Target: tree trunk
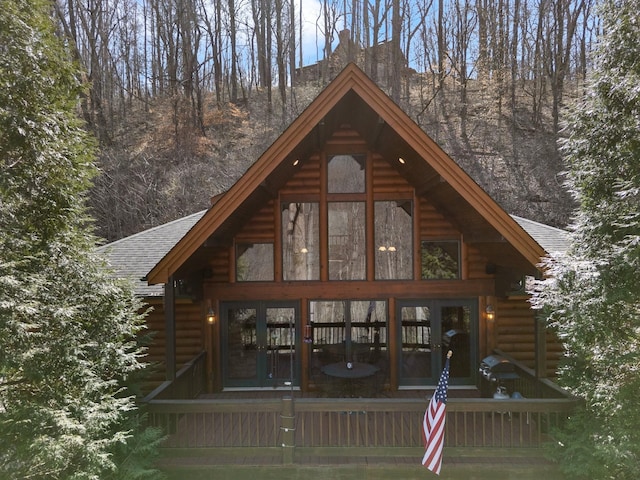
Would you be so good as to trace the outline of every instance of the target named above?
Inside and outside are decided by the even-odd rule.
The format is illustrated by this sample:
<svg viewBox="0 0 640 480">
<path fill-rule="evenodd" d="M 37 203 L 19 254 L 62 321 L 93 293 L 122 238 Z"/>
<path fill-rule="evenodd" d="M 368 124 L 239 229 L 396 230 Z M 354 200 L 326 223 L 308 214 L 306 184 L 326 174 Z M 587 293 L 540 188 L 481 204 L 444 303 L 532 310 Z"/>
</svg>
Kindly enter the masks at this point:
<svg viewBox="0 0 640 480">
<path fill-rule="evenodd" d="M 401 56 L 400 42 L 402 23 L 402 17 L 400 9 L 400 0 L 393 0 L 392 7 L 392 29 L 391 52 L 391 73 L 390 77 L 391 85 L 391 98 L 398 104 L 400 103 L 401 83 L 401 72 L 403 71 L 404 67 Z"/>
</svg>

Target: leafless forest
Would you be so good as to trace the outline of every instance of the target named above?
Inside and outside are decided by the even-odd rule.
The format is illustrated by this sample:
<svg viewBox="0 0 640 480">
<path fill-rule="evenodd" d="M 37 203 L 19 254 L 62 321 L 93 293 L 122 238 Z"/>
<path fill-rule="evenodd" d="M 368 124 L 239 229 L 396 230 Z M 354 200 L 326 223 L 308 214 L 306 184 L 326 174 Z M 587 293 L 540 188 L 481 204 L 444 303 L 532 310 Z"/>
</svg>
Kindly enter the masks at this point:
<svg viewBox="0 0 640 480">
<path fill-rule="evenodd" d="M 599 25 L 593 0 L 171 0 L 55 0 L 55 14 L 59 29 L 86 72 L 87 92 L 81 103 L 81 115 L 98 139 L 100 172 L 89 200 L 100 236 L 113 240 L 207 207 L 211 197 L 228 188 L 348 60 L 357 62 L 390 96 L 509 212 L 561 227 L 569 221 L 571 202 L 562 187 L 562 164 L 556 144 L 562 133 L 563 106 L 579 94 L 589 67 L 589 56 Z"/>
</svg>

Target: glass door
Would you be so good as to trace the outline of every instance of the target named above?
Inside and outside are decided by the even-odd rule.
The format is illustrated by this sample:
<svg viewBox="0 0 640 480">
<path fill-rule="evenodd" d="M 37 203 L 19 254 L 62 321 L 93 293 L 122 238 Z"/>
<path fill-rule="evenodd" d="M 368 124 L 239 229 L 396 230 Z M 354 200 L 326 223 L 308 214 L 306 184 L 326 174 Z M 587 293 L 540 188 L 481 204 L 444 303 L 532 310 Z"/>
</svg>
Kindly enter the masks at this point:
<svg viewBox="0 0 640 480">
<path fill-rule="evenodd" d="M 310 322 L 309 329 L 311 347 L 310 374 L 312 381 L 326 381 L 323 369 L 332 364 L 360 363 L 374 366 L 376 371 L 376 381 L 384 383 L 388 380 L 389 373 L 387 301 L 368 299 L 366 300 L 314 300 L 309 303 Z"/>
<path fill-rule="evenodd" d="M 230 302 L 221 304 L 223 377 L 224 387 L 273 387 L 298 385 L 299 357 L 296 352 L 299 348 L 298 322 L 299 316 L 297 303 L 285 302 Z"/>
<path fill-rule="evenodd" d="M 400 332 L 399 337 L 401 344 L 399 351 L 399 371 L 400 385 L 430 385 L 437 374 L 437 366 L 434 355 L 438 345 L 434 340 L 438 335 L 439 325 L 433 322 L 433 306 L 427 302 L 423 303 L 401 304 L 399 301 L 397 316 Z"/>
<path fill-rule="evenodd" d="M 478 313 L 477 302 L 473 300 L 423 300 L 421 301 L 399 301 L 396 314 L 399 331 L 398 339 L 401 345 L 398 350 L 399 382 L 401 386 L 419 386 L 436 385 L 447 353 L 450 349 L 453 353 L 450 363 L 450 384 L 474 384 L 475 371 L 473 367 L 477 362 L 477 333 Z"/>
</svg>

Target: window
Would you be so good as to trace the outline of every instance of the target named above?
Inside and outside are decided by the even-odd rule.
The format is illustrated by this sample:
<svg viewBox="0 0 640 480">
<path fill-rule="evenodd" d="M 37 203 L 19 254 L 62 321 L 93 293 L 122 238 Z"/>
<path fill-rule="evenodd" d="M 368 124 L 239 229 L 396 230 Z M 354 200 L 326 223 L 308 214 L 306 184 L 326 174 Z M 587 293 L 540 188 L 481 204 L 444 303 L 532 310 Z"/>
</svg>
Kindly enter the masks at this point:
<svg viewBox="0 0 640 480">
<path fill-rule="evenodd" d="M 238 244 L 236 247 L 236 278 L 238 282 L 249 281 L 274 281 L 274 253 L 273 244 L 269 243 L 255 243 L 253 244 Z"/>
<path fill-rule="evenodd" d="M 380 201 L 375 203 L 375 279 L 380 280 L 413 279 L 413 240 L 412 203 L 408 201 Z"/>
<path fill-rule="evenodd" d="M 379 300 L 325 300 L 321 301 L 311 301 L 309 305 L 310 323 L 312 330 L 313 356 L 317 358 L 319 364 L 324 365 L 329 363 L 349 361 L 364 362 L 378 365 L 386 378 L 388 373 L 387 348 L 387 302 Z"/>
<path fill-rule="evenodd" d="M 336 193 L 365 193 L 365 155 L 360 155 L 336 155 L 329 158 L 328 165 L 328 180 L 327 191 L 329 194 Z"/>
<path fill-rule="evenodd" d="M 319 203 L 290 203 L 283 206 L 282 215 L 282 240 L 283 280 L 287 281 L 298 280 L 319 280 Z"/>
<path fill-rule="evenodd" d="M 328 207 L 328 222 L 329 280 L 364 280 L 366 276 L 366 229 L 365 202 L 329 202 Z"/>
<path fill-rule="evenodd" d="M 459 245 L 459 241 L 421 241 L 421 279 L 455 279 L 460 278 Z"/>
</svg>

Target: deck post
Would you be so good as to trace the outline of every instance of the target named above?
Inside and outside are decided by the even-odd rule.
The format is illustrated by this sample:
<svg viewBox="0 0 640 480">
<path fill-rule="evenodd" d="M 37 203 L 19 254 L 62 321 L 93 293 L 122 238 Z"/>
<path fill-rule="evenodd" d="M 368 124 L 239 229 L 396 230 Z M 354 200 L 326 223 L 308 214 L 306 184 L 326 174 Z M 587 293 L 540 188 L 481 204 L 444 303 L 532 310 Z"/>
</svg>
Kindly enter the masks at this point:
<svg viewBox="0 0 640 480">
<path fill-rule="evenodd" d="M 281 417 L 281 427 L 280 425 L 282 444 L 282 464 L 293 464 L 294 460 L 295 438 L 295 424 L 294 401 L 293 396 L 285 396 L 282 398 Z"/>
</svg>

